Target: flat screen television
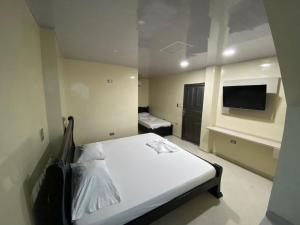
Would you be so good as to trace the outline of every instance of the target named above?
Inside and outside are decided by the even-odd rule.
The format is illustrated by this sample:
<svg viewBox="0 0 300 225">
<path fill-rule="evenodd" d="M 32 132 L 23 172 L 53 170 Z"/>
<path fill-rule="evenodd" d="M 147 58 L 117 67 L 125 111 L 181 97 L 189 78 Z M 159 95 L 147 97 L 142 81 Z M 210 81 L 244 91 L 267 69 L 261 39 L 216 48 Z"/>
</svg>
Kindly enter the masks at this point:
<svg viewBox="0 0 300 225">
<path fill-rule="evenodd" d="M 266 85 L 249 85 L 245 86 L 223 86 L 223 106 L 226 107 L 237 108 L 248 109 L 261 110 L 265 110 L 266 106 Z"/>
</svg>

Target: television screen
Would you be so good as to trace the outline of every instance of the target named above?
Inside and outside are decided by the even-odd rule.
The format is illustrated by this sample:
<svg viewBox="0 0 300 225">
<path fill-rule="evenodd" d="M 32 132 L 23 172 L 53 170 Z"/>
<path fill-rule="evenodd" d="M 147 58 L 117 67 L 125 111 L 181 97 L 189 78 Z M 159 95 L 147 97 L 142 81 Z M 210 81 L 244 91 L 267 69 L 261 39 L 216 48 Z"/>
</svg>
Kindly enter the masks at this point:
<svg viewBox="0 0 300 225">
<path fill-rule="evenodd" d="M 265 110 L 266 104 L 266 85 L 249 85 L 245 86 L 223 86 L 223 107 L 241 108 L 246 109 Z"/>
</svg>

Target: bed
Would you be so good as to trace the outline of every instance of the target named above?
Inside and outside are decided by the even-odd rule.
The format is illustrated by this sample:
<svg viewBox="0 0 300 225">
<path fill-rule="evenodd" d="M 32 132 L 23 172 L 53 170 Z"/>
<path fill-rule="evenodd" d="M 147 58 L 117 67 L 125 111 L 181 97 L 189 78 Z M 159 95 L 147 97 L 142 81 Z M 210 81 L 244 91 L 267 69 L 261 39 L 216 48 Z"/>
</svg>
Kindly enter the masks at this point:
<svg viewBox="0 0 300 225">
<path fill-rule="evenodd" d="M 212 164 L 182 149 L 176 153 L 159 154 L 148 148 L 144 143 L 159 137 L 155 134 L 145 134 L 101 142 L 106 154 L 106 163 L 120 193 L 122 199 L 120 203 L 100 210 L 94 213 L 84 215 L 81 219 L 71 222 L 71 189 L 72 173 L 70 168 L 70 164 L 73 160 L 74 156 L 75 146 L 73 139 L 73 131 L 74 121 L 72 117 L 69 117 L 69 124 L 65 131 L 61 154 L 58 160 L 47 169 L 45 178 L 38 196 L 35 206 L 36 218 L 37 224 L 80 225 L 112 225 L 125 224 L 129 225 L 136 224 L 148 224 L 152 222 L 202 192 L 208 191 L 218 198 L 222 197 L 220 187 L 222 172 L 222 167 L 216 164 Z"/>
<path fill-rule="evenodd" d="M 157 134 L 161 136 L 165 136 L 172 135 L 173 131 L 173 126 L 170 122 L 156 117 L 149 114 L 149 107 L 138 107 L 138 111 L 139 115 L 138 125 L 139 133 L 153 133 Z M 142 115 L 146 113 L 146 117 Z"/>
</svg>

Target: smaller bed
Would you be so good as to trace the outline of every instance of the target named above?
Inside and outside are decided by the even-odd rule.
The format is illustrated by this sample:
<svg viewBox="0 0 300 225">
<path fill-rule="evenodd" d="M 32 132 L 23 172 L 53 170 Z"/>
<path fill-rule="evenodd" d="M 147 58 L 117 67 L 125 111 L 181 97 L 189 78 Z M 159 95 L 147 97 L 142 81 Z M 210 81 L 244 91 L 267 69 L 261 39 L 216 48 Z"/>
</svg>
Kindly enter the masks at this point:
<svg viewBox="0 0 300 225">
<path fill-rule="evenodd" d="M 138 107 L 139 118 L 138 119 L 138 125 L 139 133 L 153 133 L 157 134 L 161 136 L 165 136 L 172 135 L 173 129 L 173 125 L 168 121 L 158 118 L 154 116 L 149 113 L 149 107 Z"/>
</svg>

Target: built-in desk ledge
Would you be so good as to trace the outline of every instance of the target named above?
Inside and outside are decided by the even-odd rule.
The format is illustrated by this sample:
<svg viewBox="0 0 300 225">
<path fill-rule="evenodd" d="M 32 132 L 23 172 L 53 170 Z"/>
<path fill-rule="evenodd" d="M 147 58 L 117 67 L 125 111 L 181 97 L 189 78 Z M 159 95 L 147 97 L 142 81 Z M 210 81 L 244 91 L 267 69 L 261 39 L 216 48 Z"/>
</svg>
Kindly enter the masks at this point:
<svg viewBox="0 0 300 225">
<path fill-rule="evenodd" d="M 269 147 L 273 148 L 274 152 L 274 154 L 273 154 L 275 158 L 278 158 L 279 151 L 281 147 L 281 142 L 276 141 L 265 138 L 260 137 L 252 135 L 237 131 L 232 130 L 225 128 L 215 126 L 211 126 L 206 128 L 209 130 L 215 132 L 221 133 L 226 135 L 235 137 L 241 139 L 249 141 L 255 143 L 263 145 Z"/>
</svg>

